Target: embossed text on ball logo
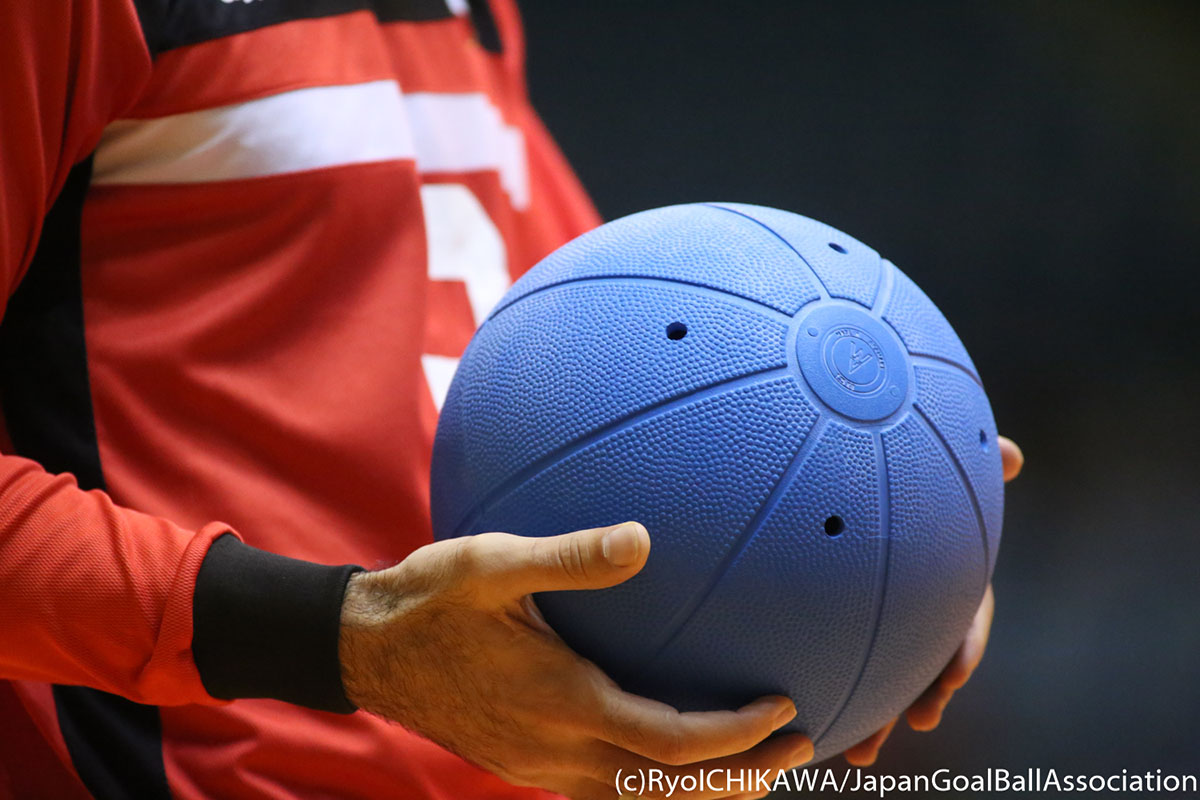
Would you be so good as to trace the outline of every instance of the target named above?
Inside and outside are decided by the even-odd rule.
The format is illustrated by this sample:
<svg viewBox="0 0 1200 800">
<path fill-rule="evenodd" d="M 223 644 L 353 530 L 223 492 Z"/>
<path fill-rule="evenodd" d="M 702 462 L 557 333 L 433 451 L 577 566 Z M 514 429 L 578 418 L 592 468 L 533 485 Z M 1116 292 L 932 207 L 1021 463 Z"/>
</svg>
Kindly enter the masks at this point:
<svg viewBox="0 0 1200 800">
<path fill-rule="evenodd" d="M 835 382 L 846 391 L 859 395 L 872 394 L 880 389 L 887 379 L 887 365 L 882 350 L 874 338 L 859 328 L 851 326 L 838 326 L 828 332 L 823 343 L 822 352 L 824 365 Z"/>
</svg>

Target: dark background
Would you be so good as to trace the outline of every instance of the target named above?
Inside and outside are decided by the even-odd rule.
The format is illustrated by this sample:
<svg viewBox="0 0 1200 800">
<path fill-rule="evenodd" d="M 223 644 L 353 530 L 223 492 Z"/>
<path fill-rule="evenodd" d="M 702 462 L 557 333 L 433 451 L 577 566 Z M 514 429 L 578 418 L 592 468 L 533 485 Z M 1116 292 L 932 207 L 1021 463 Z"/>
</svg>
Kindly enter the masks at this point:
<svg viewBox="0 0 1200 800">
<path fill-rule="evenodd" d="M 1200 4 L 1188 2 L 611 2 L 524 1 L 532 98 L 607 218 L 676 201 L 733 200 L 783 207 L 826 221 L 871 244 L 913 277 L 948 315 L 982 372 L 1001 430 L 1020 442 L 1029 462 L 1008 493 L 1004 537 L 995 578 L 998 605 L 988 657 L 931 735 L 897 729 L 874 770 L 891 774 L 1038 767 L 1073 773 L 1200 772 L 1200 422 L 1200 310 Z"/>
</svg>

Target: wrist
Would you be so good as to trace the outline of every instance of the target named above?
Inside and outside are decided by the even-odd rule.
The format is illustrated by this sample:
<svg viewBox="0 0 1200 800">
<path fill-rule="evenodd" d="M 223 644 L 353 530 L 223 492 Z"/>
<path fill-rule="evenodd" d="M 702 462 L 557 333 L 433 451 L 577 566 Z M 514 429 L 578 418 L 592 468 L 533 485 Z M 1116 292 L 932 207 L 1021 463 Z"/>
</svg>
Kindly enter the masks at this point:
<svg viewBox="0 0 1200 800">
<path fill-rule="evenodd" d="M 388 683 L 388 676 L 380 674 L 382 670 L 380 653 L 388 649 L 389 629 L 399 611 L 399 597 L 390 571 L 378 572 L 358 572 L 349 578 L 341 608 L 338 641 L 338 652 L 342 685 L 348 701 L 357 706 L 370 708 L 370 698 L 377 694 L 377 686 Z"/>
</svg>

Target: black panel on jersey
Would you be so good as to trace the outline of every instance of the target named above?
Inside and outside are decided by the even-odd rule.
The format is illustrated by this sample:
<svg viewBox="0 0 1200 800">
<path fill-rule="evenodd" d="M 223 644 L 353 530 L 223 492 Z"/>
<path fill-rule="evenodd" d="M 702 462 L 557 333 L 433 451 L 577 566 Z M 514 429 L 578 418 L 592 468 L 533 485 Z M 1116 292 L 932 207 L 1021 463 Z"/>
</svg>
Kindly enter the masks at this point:
<svg viewBox="0 0 1200 800">
<path fill-rule="evenodd" d="M 84 197 L 91 178 L 91 158 L 71 170 L 59 197 L 45 219 L 40 241 L 29 270 L 8 302 L 0 329 L 0 386 L 9 433 L 17 452 L 36 460 L 51 473 L 72 472 L 83 489 L 104 487 L 93 420 L 84 337 L 80 261 L 80 219 Z"/>
<path fill-rule="evenodd" d="M 60 729 L 76 770 L 89 792 L 98 800 L 171 800 L 163 761 L 161 722 L 157 707 L 138 704 L 118 696 L 86 687 L 54 685 L 53 692 Z"/>
<path fill-rule="evenodd" d="M 52 473 L 71 472 L 84 490 L 105 488 L 94 424 L 84 335 L 80 254 L 80 222 L 84 198 L 91 178 L 92 164 L 90 159 L 73 168 L 56 202 L 45 219 L 35 256 L 24 279 L 9 301 L 0 330 L 0 384 L 7 427 L 17 453 L 35 460 Z M 170 798 L 161 749 L 161 725 L 157 709 L 97 690 L 74 686 L 53 686 L 59 726 L 78 775 L 96 798 Z"/>
<path fill-rule="evenodd" d="M 471 15 L 477 39 L 482 47 L 492 53 L 501 53 L 503 49 L 502 42 L 488 0 L 468 0 Z"/>
<path fill-rule="evenodd" d="M 380 21 L 422 21 L 444 19 L 453 16 L 445 0 L 259 0 L 227 2 L 220 0 L 135 0 L 147 44 L 153 54 L 294 20 L 320 18 L 363 10 L 372 10 Z"/>
</svg>

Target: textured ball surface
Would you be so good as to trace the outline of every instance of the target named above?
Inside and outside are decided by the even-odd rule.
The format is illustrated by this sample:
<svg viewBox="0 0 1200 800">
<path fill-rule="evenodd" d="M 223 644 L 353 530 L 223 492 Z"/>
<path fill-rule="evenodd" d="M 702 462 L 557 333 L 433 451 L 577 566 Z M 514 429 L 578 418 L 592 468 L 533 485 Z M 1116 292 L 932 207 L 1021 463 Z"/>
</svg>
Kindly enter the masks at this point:
<svg viewBox="0 0 1200 800">
<path fill-rule="evenodd" d="M 796 214 L 744 204 L 694 204 L 647 211 L 611 222 L 558 249 L 513 286 L 477 333 L 462 360 L 441 414 L 433 459 L 432 498 L 435 534 L 438 539 L 495 530 L 542 537 L 636 518 L 649 528 L 653 548 L 643 572 L 623 585 L 599 591 L 547 593 L 536 597 L 545 617 L 567 642 L 629 689 L 687 709 L 733 708 L 769 692 L 791 696 L 799 713 L 787 729 L 811 735 L 820 760 L 862 740 L 906 707 L 935 678 L 963 639 L 992 571 L 1001 531 L 1003 484 L 993 416 L 973 364 L 945 318 L 914 283 L 870 248 L 835 229 Z"/>
</svg>

